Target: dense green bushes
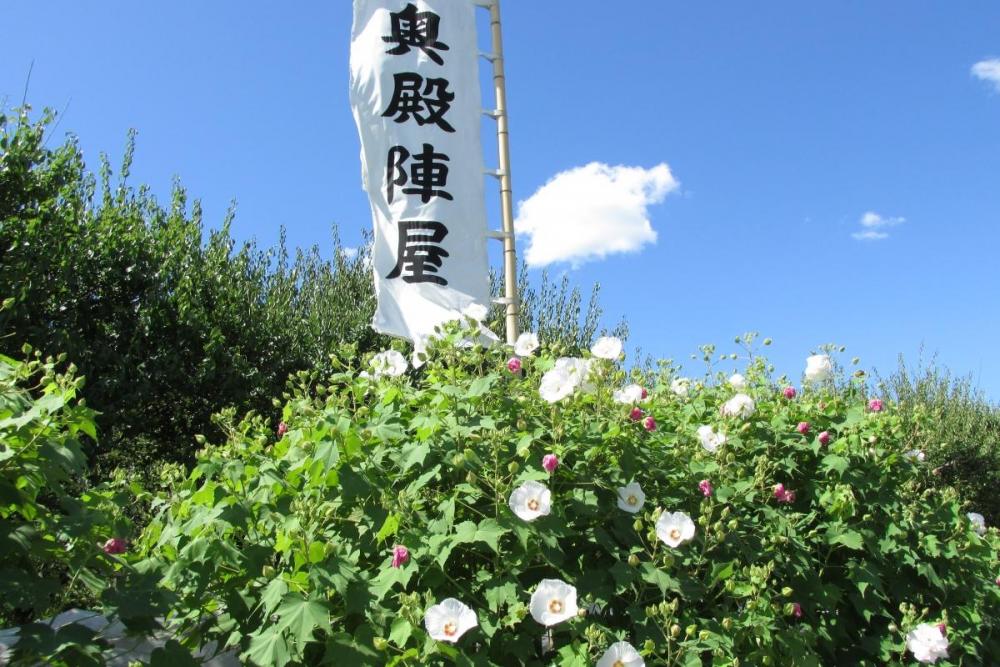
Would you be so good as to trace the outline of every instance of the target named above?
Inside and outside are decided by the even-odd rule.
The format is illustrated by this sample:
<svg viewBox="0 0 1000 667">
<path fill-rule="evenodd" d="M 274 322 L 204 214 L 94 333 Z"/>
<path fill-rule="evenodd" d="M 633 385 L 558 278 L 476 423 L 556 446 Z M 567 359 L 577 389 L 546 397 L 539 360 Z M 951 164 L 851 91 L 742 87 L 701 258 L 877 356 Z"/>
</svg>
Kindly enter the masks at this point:
<svg viewBox="0 0 1000 667">
<path fill-rule="evenodd" d="M 74 138 L 50 150 L 50 114 L 33 122 L 25 111 L 0 116 L 0 296 L 16 298 L 14 306 L 0 315 L 0 331 L 16 334 L 0 339 L 0 352 L 12 353 L 24 342 L 49 352 L 65 352 L 89 380 L 82 393 L 97 412 L 101 437 L 95 465 L 104 473 L 119 465 L 150 472 L 159 461 L 192 461 L 195 433 L 215 434 L 210 415 L 230 405 L 239 412 L 269 410 L 271 397 L 279 394 L 289 373 L 327 367 L 329 352 L 344 342 L 364 353 L 388 343 L 369 328 L 374 302 L 367 244 L 348 254 L 334 232 L 332 260 L 323 259 L 317 248 L 288 255 L 283 239 L 276 248 L 261 251 L 251 242 L 238 244 L 231 235 L 232 210 L 220 230 L 205 234 L 199 203 L 189 204 L 184 189 L 176 183 L 168 206 L 161 206 L 143 186 L 136 190 L 128 184 L 135 139 L 131 135 L 117 181 L 106 158 L 102 159 L 99 179 L 88 173 Z M 545 333 L 569 346 L 585 346 L 594 334 L 600 312 L 595 296 L 582 314 L 580 291 L 543 281 L 539 291 L 531 288 L 522 274 L 525 292 L 523 326 L 540 325 Z M 493 309 L 496 325 L 501 322 L 499 309 Z"/>
<path fill-rule="evenodd" d="M 290 372 L 309 367 L 321 367 L 335 342 L 352 341 L 364 349 L 379 340 L 367 326 L 373 306 L 365 251 L 349 258 L 335 240 L 333 261 L 322 260 L 315 249 L 289 259 L 283 244 L 271 251 L 259 251 L 252 243 L 236 244 L 230 233 L 231 214 L 220 230 L 204 236 L 199 204 L 188 206 L 184 190 L 176 184 L 169 207 L 160 206 L 145 188 L 135 190 L 127 184 L 134 146 L 131 136 L 118 182 L 113 184 L 109 164 L 103 160 L 99 183 L 86 171 L 78 146 L 72 138 L 56 149 L 45 148 L 48 116 L 33 124 L 24 114 L 0 117 L 0 293 L 17 299 L 0 321 L 0 330 L 17 334 L 0 342 L 2 348 L 27 342 L 36 348 L 67 353 L 89 379 L 83 395 L 100 414 L 101 447 L 97 459 L 103 471 L 117 465 L 145 468 L 160 460 L 190 461 L 194 433 L 211 432 L 211 414 L 228 405 L 242 410 L 267 408 L 271 396 L 279 392 Z"/>
<path fill-rule="evenodd" d="M 974 389 L 969 378 L 955 377 L 933 361 L 919 364 L 916 368 L 908 368 L 901 358 L 898 370 L 879 383 L 885 393 L 897 402 L 907 430 L 907 438 L 914 448 L 925 452 L 928 462 L 937 473 L 933 483 L 954 486 L 962 498 L 975 505 L 991 524 L 1000 526 L 1000 408 L 992 404 L 979 392 Z"/>
<path fill-rule="evenodd" d="M 613 642 L 628 641 L 650 665 L 910 664 L 906 635 L 922 623 L 946 623 L 951 664 L 988 664 L 1000 651 L 1000 566 L 995 528 L 980 536 L 952 491 L 923 490 L 929 468 L 909 455 L 895 406 L 868 402 L 860 387 L 836 389 L 820 363 L 815 384 L 793 392 L 771 384 L 762 358 L 749 359 L 745 378 L 676 382 L 670 373 L 631 378 L 618 368 L 615 341 L 598 341 L 595 358 L 555 360 L 547 350 L 520 359 L 525 374 L 510 371 L 502 351 L 460 350 L 460 330 L 432 349 L 420 376 L 391 377 L 405 362 L 382 365 L 382 377 L 366 378 L 351 358 L 341 359 L 333 376 L 300 376 L 279 431 L 255 416 L 229 426 L 229 440 L 203 452 L 197 466 L 144 534 L 142 568 L 163 573 L 163 583 L 182 600 L 174 617 L 187 629 L 192 646 L 214 638 L 238 647 L 247 663 L 264 664 L 593 664 Z M 448 615 L 455 598 L 476 614 Z M 944 642 L 938 628 L 927 624 L 920 632 Z"/>
</svg>

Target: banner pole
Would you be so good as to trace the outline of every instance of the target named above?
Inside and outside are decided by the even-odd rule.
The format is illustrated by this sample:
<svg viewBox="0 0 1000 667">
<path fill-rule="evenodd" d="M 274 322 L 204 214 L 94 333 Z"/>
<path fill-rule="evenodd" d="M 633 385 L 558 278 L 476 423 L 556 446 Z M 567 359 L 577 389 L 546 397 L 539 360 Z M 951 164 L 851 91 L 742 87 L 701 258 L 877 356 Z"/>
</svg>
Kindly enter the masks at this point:
<svg viewBox="0 0 1000 667">
<path fill-rule="evenodd" d="M 519 335 L 519 298 L 517 286 L 517 271 L 516 250 L 513 221 L 513 212 L 509 142 L 509 130 L 507 110 L 502 36 L 500 12 L 500 0 L 492 0 L 489 6 L 492 40 L 492 58 L 495 99 L 496 104 L 494 113 L 497 123 L 500 191 L 503 243 L 505 303 L 506 307 L 506 339 L 508 344 L 514 344 Z"/>
</svg>

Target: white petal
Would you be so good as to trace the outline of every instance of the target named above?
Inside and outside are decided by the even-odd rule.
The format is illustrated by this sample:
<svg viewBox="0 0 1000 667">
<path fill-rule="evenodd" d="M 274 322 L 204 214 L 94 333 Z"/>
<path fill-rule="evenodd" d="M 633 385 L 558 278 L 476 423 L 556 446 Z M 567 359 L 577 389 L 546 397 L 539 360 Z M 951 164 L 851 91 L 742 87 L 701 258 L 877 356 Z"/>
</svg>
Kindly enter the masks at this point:
<svg viewBox="0 0 1000 667">
<path fill-rule="evenodd" d="M 639 512 L 642 508 L 646 496 L 637 482 L 633 482 L 625 486 L 618 488 L 618 497 L 617 504 L 620 509 L 633 514 Z M 636 502 L 632 504 L 627 501 L 633 496 Z"/>
<path fill-rule="evenodd" d="M 440 603 L 432 606 L 426 610 L 424 620 L 425 627 L 429 635 L 434 639 L 439 641 L 456 642 L 465 632 L 478 625 L 478 620 L 474 611 L 459 600 L 452 598 L 447 598 Z"/>
<path fill-rule="evenodd" d="M 525 482 L 513 491 L 509 499 L 509 507 L 518 517 L 525 521 L 532 521 L 541 516 L 549 515 L 551 508 L 551 491 L 543 484 L 533 480 Z M 535 508 L 530 506 L 534 500 Z"/>
<path fill-rule="evenodd" d="M 638 651 L 632 645 L 627 642 L 622 641 L 611 645 L 598 662 L 596 667 L 614 667 L 619 664 L 629 667 L 644 667 L 645 663 Z"/>
<path fill-rule="evenodd" d="M 576 616 L 578 609 L 576 599 L 577 595 L 576 588 L 558 579 L 543 579 L 538 585 L 531 598 L 530 609 L 532 616 L 538 623 L 548 626 L 554 625 Z"/>
<path fill-rule="evenodd" d="M 618 359 L 622 351 L 622 341 L 616 337 L 600 337 L 591 348 L 592 354 L 596 357 L 610 360 L 614 360 Z"/>
<path fill-rule="evenodd" d="M 529 332 L 525 332 L 520 335 L 515 343 L 514 349 L 516 354 L 519 356 L 531 356 L 535 350 L 539 347 L 539 340 L 536 334 Z"/>
</svg>

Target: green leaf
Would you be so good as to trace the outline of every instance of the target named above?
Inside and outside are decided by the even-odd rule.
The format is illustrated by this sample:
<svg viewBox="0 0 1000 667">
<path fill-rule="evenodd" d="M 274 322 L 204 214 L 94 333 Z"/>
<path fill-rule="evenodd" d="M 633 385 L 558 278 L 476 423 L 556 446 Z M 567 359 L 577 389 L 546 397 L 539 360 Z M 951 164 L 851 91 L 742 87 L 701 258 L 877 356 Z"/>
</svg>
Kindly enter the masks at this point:
<svg viewBox="0 0 1000 667">
<path fill-rule="evenodd" d="M 278 605 L 288 590 L 288 584 L 281 578 L 279 577 L 271 580 L 265 588 L 261 596 L 261 603 L 266 614 L 270 614 Z"/>
<path fill-rule="evenodd" d="M 324 440 L 317 445 L 314 458 L 318 461 L 322 463 L 322 470 L 324 474 L 336 465 L 339 460 L 339 451 L 335 442 L 328 440 Z"/>
<path fill-rule="evenodd" d="M 298 594 L 288 594 L 283 600 L 281 606 L 276 610 L 279 617 L 278 629 L 290 632 L 302 645 L 313 639 L 313 631 L 318 627 L 329 625 L 329 613 L 326 603 L 316 599 L 307 599 Z"/>
<path fill-rule="evenodd" d="M 475 540 L 483 542 L 490 546 L 493 551 L 499 553 L 499 538 L 509 531 L 498 524 L 495 519 L 489 518 L 480 522 L 475 535 Z"/>
<path fill-rule="evenodd" d="M 399 516 L 394 513 L 390 513 L 386 518 L 382 526 L 376 536 L 376 540 L 380 542 L 384 541 L 388 537 L 393 536 L 397 533 L 399 525 Z"/>
<path fill-rule="evenodd" d="M 275 625 L 265 625 L 259 633 L 252 636 L 248 651 L 242 657 L 258 665 L 280 667 L 290 662 L 290 656 L 286 640 L 280 630 Z"/>
<path fill-rule="evenodd" d="M 400 472 L 405 472 L 410 468 L 416 465 L 422 464 L 430 450 L 430 444 L 426 442 L 415 442 L 403 446 L 399 459 Z"/>
<path fill-rule="evenodd" d="M 402 648 L 412 634 L 413 627 L 408 620 L 402 617 L 397 617 L 392 624 L 388 640 L 396 645 L 397 647 Z"/>
<path fill-rule="evenodd" d="M 841 475 L 848 469 L 850 462 L 847 458 L 833 454 L 829 454 L 823 458 L 821 465 L 828 471 L 834 471 Z"/>
<path fill-rule="evenodd" d="M 828 533 L 827 538 L 828 543 L 833 544 L 840 544 L 854 550 L 860 550 L 864 548 L 863 538 L 861 534 L 852 530 L 848 530 L 841 532 Z"/>
</svg>

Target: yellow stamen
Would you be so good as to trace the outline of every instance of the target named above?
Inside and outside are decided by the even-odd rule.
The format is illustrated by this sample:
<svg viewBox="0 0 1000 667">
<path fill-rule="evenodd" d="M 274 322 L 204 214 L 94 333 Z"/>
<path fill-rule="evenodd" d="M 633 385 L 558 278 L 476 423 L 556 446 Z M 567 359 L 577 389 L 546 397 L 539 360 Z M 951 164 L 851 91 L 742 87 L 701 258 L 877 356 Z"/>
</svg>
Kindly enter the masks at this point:
<svg viewBox="0 0 1000 667">
<path fill-rule="evenodd" d="M 444 625 L 443 631 L 445 635 L 449 637 L 454 636 L 457 632 L 457 624 L 454 622 L 449 622 Z"/>
<path fill-rule="evenodd" d="M 637 497 L 634 495 L 629 495 L 627 499 L 626 500 L 627 504 L 633 506 L 637 505 L 638 501 Z"/>
<path fill-rule="evenodd" d="M 671 530 L 669 534 L 672 540 L 679 540 L 681 536 L 681 531 L 677 528 L 675 528 Z"/>
<path fill-rule="evenodd" d="M 563 604 L 559 599 L 551 600 L 548 606 L 550 612 L 557 614 L 563 612 Z"/>
<path fill-rule="evenodd" d="M 527 506 L 531 511 L 537 511 L 539 507 L 539 503 L 537 499 L 532 498 L 528 501 Z"/>
</svg>

